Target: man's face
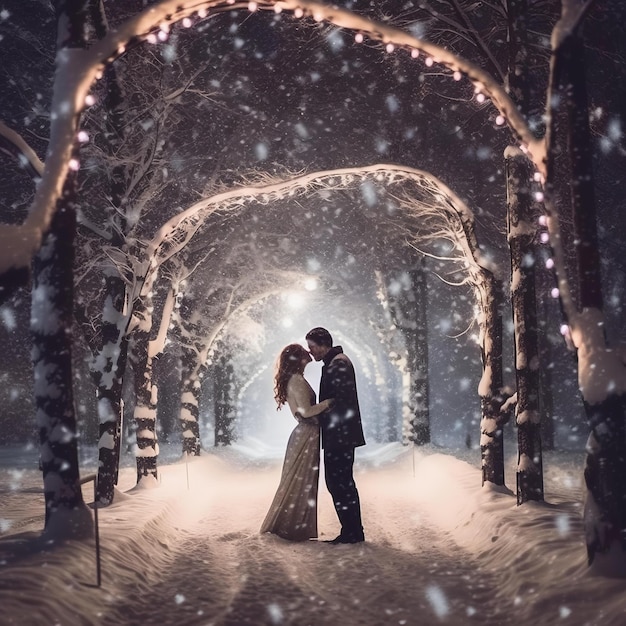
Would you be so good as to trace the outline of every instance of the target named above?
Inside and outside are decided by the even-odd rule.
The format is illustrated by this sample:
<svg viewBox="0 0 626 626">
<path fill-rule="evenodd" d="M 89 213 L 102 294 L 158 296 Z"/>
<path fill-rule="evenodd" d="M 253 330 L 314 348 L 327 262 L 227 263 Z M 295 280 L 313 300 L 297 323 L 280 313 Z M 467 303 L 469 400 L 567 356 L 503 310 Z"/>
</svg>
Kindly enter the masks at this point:
<svg viewBox="0 0 626 626">
<path fill-rule="evenodd" d="M 328 348 L 324 346 L 321 346 L 310 340 L 307 340 L 309 351 L 313 358 L 317 361 L 322 360 L 325 355 L 328 352 Z"/>
</svg>

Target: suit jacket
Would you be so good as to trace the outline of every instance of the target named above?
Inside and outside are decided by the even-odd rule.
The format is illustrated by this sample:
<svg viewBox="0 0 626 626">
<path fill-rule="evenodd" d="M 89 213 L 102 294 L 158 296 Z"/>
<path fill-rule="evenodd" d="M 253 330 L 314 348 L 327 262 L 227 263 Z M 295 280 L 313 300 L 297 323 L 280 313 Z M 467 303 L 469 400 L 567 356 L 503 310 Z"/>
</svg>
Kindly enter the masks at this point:
<svg viewBox="0 0 626 626">
<path fill-rule="evenodd" d="M 352 448 L 365 445 L 358 400 L 354 368 L 349 358 L 344 354 L 341 346 L 334 346 L 323 359 L 324 363 L 321 374 L 319 400 L 321 402 L 331 397 L 335 400 L 329 411 L 324 413 L 319 416 L 322 435 L 322 447 L 326 449 L 345 448 Z"/>
</svg>

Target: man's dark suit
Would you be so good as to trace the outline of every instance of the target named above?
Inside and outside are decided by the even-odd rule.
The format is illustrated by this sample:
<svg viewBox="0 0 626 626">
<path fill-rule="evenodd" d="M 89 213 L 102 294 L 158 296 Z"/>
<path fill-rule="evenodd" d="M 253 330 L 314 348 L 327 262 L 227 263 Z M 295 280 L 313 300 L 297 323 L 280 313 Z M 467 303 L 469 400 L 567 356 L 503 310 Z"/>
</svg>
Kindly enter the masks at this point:
<svg viewBox="0 0 626 626">
<path fill-rule="evenodd" d="M 326 484 L 332 498 L 341 526 L 341 537 L 349 541 L 363 541 L 363 531 L 361 519 L 359 495 L 353 477 L 354 451 L 356 447 L 365 445 L 355 379 L 354 367 L 340 346 L 334 346 L 324 357 L 320 385 L 319 402 L 329 398 L 334 400 L 330 410 L 320 416 L 320 421 L 324 456 Z"/>
</svg>

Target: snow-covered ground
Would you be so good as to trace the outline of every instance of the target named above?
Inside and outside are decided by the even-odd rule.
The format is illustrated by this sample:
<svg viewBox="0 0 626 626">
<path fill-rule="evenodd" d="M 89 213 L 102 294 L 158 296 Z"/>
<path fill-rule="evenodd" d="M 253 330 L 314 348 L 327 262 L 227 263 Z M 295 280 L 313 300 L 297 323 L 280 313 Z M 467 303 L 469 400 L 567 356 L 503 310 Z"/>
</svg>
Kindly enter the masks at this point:
<svg viewBox="0 0 626 626">
<path fill-rule="evenodd" d="M 361 496 L 366 538 L 365 544 L 335 546 L 320 542 L 290 543 L 270 535 L 260 536 L 257 531 L 279 481 L 280 451 L 250 440 L 228 449 L 213 450 L 187 464 L 176 459 L 176 448 L 162 451 L 159 488 L 134 490 L 132 459 L 126 459 L 114 505 L 99 511 L 102 585 L 97 588 L 94 542 L 72 542 L 50 550 L 37 539 L 43 520 L 43 500 L 35 450 L 0 448 L 0 624 L 39 625 L 115 624 L 180 625 L 298 624 L 383 625 L 548 624 L 614 626 L 626 625 L 626 581 L 589 575 L 587 570 L 581 516 L 582 453 L 548 453 L 545 457 L 547 503 L 516 506 L 514 495 L 480 487 L 479 452 L 447 451 L 432 447 L 416 449 L 395 444 L 367 446 L 357 451 L 357 482 Z M 335 537 L 339 527 L 322 480 L 319 508 L 320 540 Z M 86 484 L 85 498 L 93 500 L 93 485 Z M 513 465 L 507 473 L 507 483 L 515 484 Z"/>
</svg>

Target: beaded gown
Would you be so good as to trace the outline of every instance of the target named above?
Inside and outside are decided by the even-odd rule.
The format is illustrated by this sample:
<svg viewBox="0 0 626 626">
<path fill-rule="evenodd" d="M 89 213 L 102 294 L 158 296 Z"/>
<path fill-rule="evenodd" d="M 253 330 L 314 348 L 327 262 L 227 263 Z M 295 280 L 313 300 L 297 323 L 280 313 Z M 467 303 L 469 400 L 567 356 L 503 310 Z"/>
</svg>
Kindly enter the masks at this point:
<svg viewBox="0 0 626 626">
<path fill-rule="evenodd" d="M 290 435 L 285 454 L 279 486 L 261 528 L 260 533 L 270 532 L 291 541 L 303 541 L 317 537 L 317 502 L 320 458 L 320 434 L 318 420 L 314 417 L 328 408 L 328 401 L 315 405 L 315 392 L 301 374 L 294 374 L 289 382 L 287 389 L 287 402 L 295 419 L 298 423 Z"/>
</svg>

